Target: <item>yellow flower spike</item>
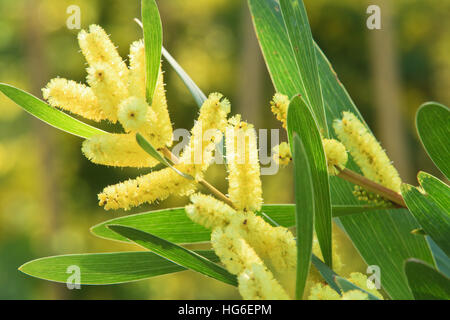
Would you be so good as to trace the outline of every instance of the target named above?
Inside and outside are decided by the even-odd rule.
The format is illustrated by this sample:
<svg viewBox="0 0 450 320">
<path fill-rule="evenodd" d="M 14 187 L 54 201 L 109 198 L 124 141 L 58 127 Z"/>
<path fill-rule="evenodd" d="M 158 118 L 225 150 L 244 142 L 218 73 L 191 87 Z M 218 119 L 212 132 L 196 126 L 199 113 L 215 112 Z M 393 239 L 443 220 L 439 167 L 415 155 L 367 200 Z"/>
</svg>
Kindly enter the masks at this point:
<svg viewBox="0 0 450 320">
<path fill-rule="evenodd" d="M 276 93 L 273 98 L 271 102 L 271 109 L 272 111 L 275 115 L 278 120 L 282 122 L 283 128 L 287 129 L 287 113 L 288 107 L 290 102 L 288 96 L 278 93 Z"/>
<path fill-rule="evenodd" d="M 122 84 L 118 79 L 117 73 L 115 73 L 111 67 L 104 63 L 100 63 L 88 68 L 88 75 L 87 80 L 93 91 L 97 97 L 100 105 L 107 117 L 114 123 L 117 121 L 117 112 L 119 104 L 128 97 L 128 92 L 127 87 Z"/>
<path fill-rule="evenodd" d="M 368 294 L 363 292 L 359 290 L 351 290 L 342 294 L 341 300 L 368 300 Z"/>
<path fill-rule="evenodd" d="M 159 163 L 158 161 L 146 153 L 137 143 L 134 134 L 105 134 L 95 136 L 90 139 L 83 142 L 82 149 L 83 154 L 92 162 L 97 164 L 120 167 L 153 167 Z"/>
<path fill-rule="evenodd" d="M 232 228 L 215 228 L 211 234 L 211 244 L 215 252 L 230 273 L 237 275 L 241 273 L 253 264 L 264 264 L 249 244 L 243 239 L 238 231 Z"/>
<path fill-rule="evenodd" d="M 342 297 L 328 285 L 318 283 L 312 287 L 310 291 L 309 300 L 366 300 L 368 297 L 368 295 L 358 290 L 353 290 L 343 294 Z M 384 297 L 375 289 L 369 289 L 367 285 L 367 276 L 360 273 L 352 273 L 347 280 L 351 282 L 360 288 L 368 292 L 381 299 Z M 358 293 L 352 291 L 357 291 L 361 293 Z"/>
<path fill-rule="evenodd" d="M 322 141 L 324 149 L 326 155 L 328 171 L 330 175 L 337 175 L 339 172 L 335 166 L 345 167 L 348 160 L 348 156 L 344 145 L 340 142 L 334 139 L 323 139 Z"/>
<path fill-rule="evenodd" d="M 295 269 L 297 260 L 296 243 L 294 236 L 289 230 L 283 227 L 274 227 L 266 222 L 260 217 L 251 212 L 237 212 L 222 202 L 210 196 L 199 194 L 191 195 L 192 204 L 185 207 L 189 218 L 205 227 L 210 229 L 227 227 L 232 230 L 246 241 L 254 249 L 258 256 L 270 262 L 274 269 L 283 273 L 287 269 Z"/>
<path fill-rule="evenodd" d="M 373 135 L 368 130 L 364 124 L 353 114 L 349 112 L 343 112 L 343 119 L 334 121 L 333 127 L 339 139 L 345 146 L 365 176 L 369 179 L 395 191 L 400 193 L 401 180 L 397 171 L 392 164 L 386 153 Z"/>
<path fill-rule="evenodd" d="M 125 63 L 119 54 L 116 48 L 109 38 L 105 31 L 99 25 L 91 25 L 89 28 L 89 32 L 82 30 L 78 35 L 78 39 L 80 47 L 89 65 L 92 66 L 103 63 L 108 64 L 115 74 L 118 80 L 125 86 L 128 82 L 128 69 Z"/>
<path fill-rule="evenodd" d="M 188 195 L 194 192 L 197 185 L 196 181 L 187 179 L 178 174 L 171 168 L 165 168 L 161 170 L 152 172 L 146 175 L 117 184 L 106 187 L 98 196 L 100 206 L 104 206 L 105 210 L 114 209 L 122 209 L 129 210 L 130 208 L 138 206 L 144 203 L 152 203 L 156 201 L 167 199 L 171 194 L 175 194 L 183 196 Z M 174 165 L 180 171 L 191 175 L 193 174 L 192 167 L 184 164 Z"/>
<path fill-rule="evenodd" d="M 381 299 L 383 299 L 383 297 L 376 288 L 370 289 L 369 288 L 367 284 L 368 280 L 367 276 L 363 274 L 358 272 L 355 272 L 350 274 L 349 278 L 346 280 L 348 280 L 360 288 L 368 292 Z"/>
<path fill-rule="evenodd" d="M 191 132 L 191 137 L 189 145 L 186 147 L 181 158 L 181 162 L 194 165 L 196 172 L 201 172 L 207 169 L 213 158 L 213 153 L 215 145 L 221 141 L 222 137 L 222 132 L 224 132 L 227 124 L 226 118 L 231 109 L 229 101 L 223 97 L 220 93 L 212 93 L 201 107 L 199 116 Z"/>
<path fill-rule="evenodd" d="M 261 264 L 253 264 L 252 266 L 246 269 L 243 273 L 238 276 L 239 291 L 244 300 L 289 300 L 290 298 L 285 291 L 274 277 L 270 271 Z"/>
<path fill-rule="evenodd" d="M 143 39 L 134 42 L 130 47 L 129 62 L 130 60 L 129 86 L 129 91 L 130 95 L 138 97 L 144 99 L 146 98 L 146 78 L 145 55 L 145 47 Z"/>
<path fill-rule="evenodd" d="M 240 121 L 240 117 L 235 117 L 230 120 L 230 124 L 227 128 L 226 133 L 226 141 L 229 187 L 228 191 L 230 199 L 238 210 L 249 211 L 260 211 L 262 203 L 262 188 L 260 176 L 260 168 L 258 156 L 258 151 L 255 131 L 253 127 L 245 122 Z"/>
<path fill-rule="evenodd" d="M 308 300 L 340 300 L 341 296 L 333 289 L 328 285 L 323 284 L 321 283 L 317 283 L 311 288 Z"/>
<path fill-rule="evenodd" d="M 132 131 L 137 132 L 145 123 L 147 119 L 147 112 L 149 111 L 156 120 L 156 117 L 153 111 L 149 109 L 147 104 L 144 99 L 133 96 L 121 102 L 119 106 L 117 115 L 118 119 L 126 131 L 128 132 Z"/>
<path fill-rule="evenodd" d="M 289 145 L 287 142 L 283 142 L 277 146 L 273 148 L 274 153 L 273 158 L 275 162 L 282 166 L 287 166 L 292 160 L 292 156 Z"/>
<path fill-rule="evenodd" d="M 238 215 L 234 216 L 230 223 L 230 227 L 240 231 L 245 240 L 249 243 L 259 256 L 270 263 L 273 268 L 280 273 L 284 272 L 288 269 L 292 270 L 296 268 L 297 256 L 296 242 L 292 233 L 287 229 L 283 227 L 274 227 L 255 214 L 251 213 L 240 212 Z"/>
<path fill-rule="evenodd" d="M 164 86 L 164 79 L 162 70 L 160 70 L 155 90 L 151 104 L 151 108 L 155 114 L 157 121 L 152 121 L 152 119 L 148 119 L 146 125 L 141 133 L 151 140 L 152 136 L 156 136 L 155 140 L 159 141 L 160 147 L 165 146 L 169 147 L 172 145 L 173 137 L 173 130 L 168 110 L 166 96 Z M 146 98 L 146 79 L 145 56 L 145 46 L 143 40 L 133 42 L 130 48 L 130 71 L 128 88 L 130 95 L 139 97 L 145 100 Z"/>
<path fill-rule="evenodd" d="M 98 100 L 91 88 L 83 84 L 80 84 L 74 81 L 61 78 L 55 78 L 50 81 L 45 88 L 42 89 L 44 99 L 48 101 L 51 106 L 59 108 L 81 116 L 87 119 L 93 120 L 97 122 L 106 119 L 106 116 L 99 104 Z"/>
<path fill-rule="evenodd" d="M 221 201 L 218 200 L 211 196 L 198 193 L 191 195 L 190 199 L 192 203 L 185 208 L 187 214 L 190 219 L 195 222 L 209 229 L 212 229 L 218 227 L 224 227 L 230 224 L 232 219 L 237 213 L 230 207 Z"/>
</svg>

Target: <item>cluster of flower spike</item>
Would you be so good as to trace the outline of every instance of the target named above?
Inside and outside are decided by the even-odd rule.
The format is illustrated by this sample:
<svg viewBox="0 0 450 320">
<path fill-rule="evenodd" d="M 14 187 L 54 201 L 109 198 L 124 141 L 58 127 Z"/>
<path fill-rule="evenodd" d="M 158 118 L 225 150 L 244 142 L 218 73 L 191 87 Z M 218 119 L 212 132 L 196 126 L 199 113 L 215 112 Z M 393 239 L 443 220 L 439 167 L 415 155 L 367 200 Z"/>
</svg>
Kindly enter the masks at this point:
<svg viewBox="0 0 450 320">
<path fill-rule="evenodd" d="M 368 294 L 363 292 L 359 290 L 351 290 L 343 293 L 342 296 L 340 295 L 333 289 L 328 285 L 325 285 L 321 283 L 317 283 L 316 285 L 311 288 L 309 297 L 307 298 L 310 300 L 368 300 Z M 379 293 L 377 289 L 373 288 L 369 288 L 367 284 L 368 282 L 367 276 L 360 273 L 351 273 L 349 278 L 346 279 L 358 287 L 375 296 L 380 299 L 383 299 L 383 296 Z"/>
<path fill-rule="evenodd" d="M 43 90 L 43 96 L 51 105 L 81 116 L 94 121 L 108 120 L 113 123 L 119 121 L 126 133 L 120 134 L 102 134 L 85 141 L 82 146 L 82 150 L 86 157 L 94 163 L 111 166 L 126 167 L 152 167 L 159 163 L 141 150 L 134 137 L 137 132 L 141 133 L 157 149 L 172 145 L 172 127 L 167 107 L 162 72 L 160 71 L 157 84 L 151 105 L 147 104 L 145 90 L 145 65 L 144 42 L 140 40 L 132 44 L 130 50 L 130 66 L 128 67 L 118 53 L 116 48 L 102 28 L 96 25 L 91 25 L 88 32 L 83 30 L 78 34 L 79 45 L 89 65 L 87 69 L 87 82 L 89 86 L 60 78 L 52 79 Z"/>
<path fill-rule="evenodd" d="M 330 175 L 339 175 L 339 168 L 344 168 L 348 159 L 347 151 L 349 151 L 353 159 L 360 168 L 365 177 L 386 187 L 396 192 L 400 192 L 401 180 L 397 171 L 391 162 L 386 153 L 376 139 L 362 122 L 353 114 L 349 112 L 343 112 L 343 118 L 334 121 L 333 127 L 337 136 L 340 141 L 333 139 L 323 139 L 323 145 L 327 161 L 328 171 Z M 284 128 L 286 128 L 287 119 L 286 119 L 289 100 L 287 96 L 277 93 L 273 98 L 271 103 L 272 111 L 275 115 L 282 123 Z M 354 195 L 360 200 L 372 203 L 376 205 L 383 205 L 387 204 L 386 200 L 380 196 L 369 192 L 361 187 L 355 187 Z M 283 143 L 275 148 L 275 153 L 274 157 L 277 162 L 283 165 L 287 165 L 292 158 L 289 148 Z"/>
<path fill-rule="evenodd" d="M 238 275 L 239 290 L 244 299 L 289 299 L 288 295 L 266 266 L 267 262 L 277 273 L 295 269 L 296 263 L 296 240 L 290 231 L 282 227 L 273 227 L 253 212 L 261 210 L 262 198 L 262 192 L 255 134 L 252 126 L 244 122 L 238 116 L 230 119 L 226 134 L 227 160 L 229 172 L 229 193 L 233 208 L 226 204 L 210 196 L 199 194 L 191 195 L 191 204 L 185 207 L 188 217 L 207 228 L 212 229 L 211 242 L 216 253 L 229 272 Z"/>
</svg>

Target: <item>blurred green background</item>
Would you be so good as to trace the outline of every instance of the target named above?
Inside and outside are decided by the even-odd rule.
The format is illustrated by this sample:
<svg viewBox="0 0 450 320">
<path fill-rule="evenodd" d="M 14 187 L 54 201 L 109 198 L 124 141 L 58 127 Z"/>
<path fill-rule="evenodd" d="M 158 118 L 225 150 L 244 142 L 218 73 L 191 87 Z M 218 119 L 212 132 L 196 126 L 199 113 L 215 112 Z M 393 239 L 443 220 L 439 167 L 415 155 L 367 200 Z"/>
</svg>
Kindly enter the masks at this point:
<svg viewBox="0 0 450 320">
<path fill-rule="evenodd" d="M 45 256 L 74 253 L 136 250 L 135 247 L 96 238 L 89 233 L 89 228 L 102 221 L 125 214 L 140 212 L 155 208 L 182 206 L 187 199 L 173 197 L 157 206 L 144 206 L 130 212 L 106 212 L 97 205 L 97 194 L 103 187 L 141 174 L 145 170 L 115 169 L 91 164 L 80 152 L 81 140 L 40 123 L 0 94 L 0 299 L 216 299 L 239 298 L 235 289 L 191 272 L 185 272 L 130 284 L 110 286 L 82 286 L 82 290 L 68 290 L 65 285 L 52 283 L 28 277 L 17 270 L 20 265 L 30 260 Z M 415 173 L 421 169 L 440 176 L 421 147 L 414 128 L 414 114 L 422 102 L 433 100 L 450 105 L 450 2 L 437 0 L 356 1 L 352 0 L 306 0 L 314 37 L 329 58 L 341 80 L 395 163 L 405 181 L 415 183 Z M 270 113 L 269 102 L 274 91 L 256 40 L 245 0 L 159 0 L 164 30 L 164 45 L 206 93 L 220 91 L 231 99 L 234 113 L 240 113 L 258 128 L 281 128 Z M 81 24 L 83 29 L 94 23 L 103 26 L 126 59 L 130 44 L 141 37 L 141 32 L 133 19 L 140 16 L 140 0 L 0 0 L 0 82 L 11 84 L 42 97 L 40 89 L 51 79 L 58 76 L 79 81 L 86 79 L 85 63 L 76 40 L 77 31 L 66 28 L 67 6 L 78 5 L 81 9 Z M 175 128 L 191 128 L 198 110 L 187 90 L 169 66 L 164 63 L 170 112 Z M 265 203 L 292 202 L 292 168 L 288 167 L 275 176 L 263 177 Z M 382 31 L 369 31 L 366 26 L 366 10 L 369 4 L 379 4 L 382 9 Z M 227 187 L 223 167 L 212 167 L 207 178 L 225 192 Z M 355 252 L 347 245 L 343 245 L 351 262 Z M 355 269 L 361 268 L 361 263 L 354 257 Z"/>
</svg>

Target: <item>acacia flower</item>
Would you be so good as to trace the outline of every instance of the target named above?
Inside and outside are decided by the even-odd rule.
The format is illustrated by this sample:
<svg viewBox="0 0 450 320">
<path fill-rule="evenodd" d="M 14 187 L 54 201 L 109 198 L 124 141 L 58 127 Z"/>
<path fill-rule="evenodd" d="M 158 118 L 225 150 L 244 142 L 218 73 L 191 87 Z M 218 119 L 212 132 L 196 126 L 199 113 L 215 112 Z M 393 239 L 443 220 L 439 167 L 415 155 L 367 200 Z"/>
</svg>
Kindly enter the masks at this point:
<svg viewBox="0 0 450 320">
<path fill-rule="evenodd" d="M 258 156 L 258 151 L 255 131 L 252 125 L 245 122 L 241 121 L 240 116 L 235 116 L 229 120 L 229 125 L 226 131 L 226 143 L 229 186 L 228 193 L 230 198 L 237 210 L 252 211 L 260 211 L 262 203 L 262 188 L 260 176 L 260 168 Z"/>
<path fill-rule="evenodd" d="M 373 135 L 369 131 L 365 125 L 353 114 L 349 112 L 343 112 L 343 119 L 334 121 L 333 127 L 339 139 L 350 153 L 357 164 L 367 178 L 399 193 L 400 191 L 401 180 L 397 171 L 392 164 L 386 153 Z"/>
<path fill-rule="evenodd" d="M 129 136 L 125 138 L 125 134 L 106 134 L 96 136 L 83 142 L 82 150 L 86 157 L 95 163 L 104 165 L 126 167 L 150 167 L 159 163 L 144 154 L 140 147 L 134 141 L 136 132 L 140 132 L 156 149 L 172 145 L 172 128 L 167 108 L 167 102 L 165 96 L 162 72 L 160 71 L 157 85 L 151 107 L 145 99 L 145 62 L 143 41 L 138 41 L 132 44 L 130 51 L 130 70 L 120 56 L 116 48 L 102 28 L 96 25 L 90 25 L 89 32 L 82 30 L 78 36 L 79 44 L 89 65 L 87 69 L 87 80 L 88 86 L 69 80 L 58 78 L 51 80 L 43 90 L 43 96 L 51 105 L 95 121 L 108 120 L 113 123 L 120 122 Z"/>
<path fill-rule="evenodd" d="M 284 95 L 280 93 L 276 93 L 273 98 L 271 102 L 271 109 L 274 114 L 278 120 L 282 122 L 283 128 L 287 129 L 287 113 L 288 107 L 290 102 L 288 96 Z"/>
<path fill-rule="evenodd" d="M 340 171 L 334 166 L 345 167 L 348 160 L 348 156 L 344 145 L 340 142 L 334 139 L 323 139 L 322 141 L 327 161 L 328 171 L 330 175 L 337 175 Z"/>
<path fill-rule="evenodd" d="M 280 165 L 285 166 L 287 166 L 292 160 L 292 156 L 289 144 L 287 142 L 283 142 L 277 146 L 276 145 L 273 149 L 274 153 L 273 157 L 274 161 Z"/>
<path fill-rule="evenodd" d="M 311 288 L 308 300 L 363 300 L 368 298 L 367 294 L 362 293 L 362 294 L 351 292 L 354 290 L 345 293 L 341 296 L 334 290 L 328 285 L 325 285 L 321 283 L 318 283 Z M 351 282 L 358 287 L 368 292 L 381 299 L 384 297 L 379 293 L 377 289 L 369 289 L 367 285 L 367 276 L 360 273 L 354 272 L 356 273 L 351 273 L 347 280 Z"/>
<path fill-rule="evenodd" d="M 196 178 L 196 180 L 189 180 L 180 175 L 171 168 L 167 168 L 157 171 L 114 185 L 106 187 L 99 195 L 99 204 L 106 209 L 123 209 L 127 210 L 133 207 L 146 203 L 152 203 L 159 200 L 163 200 L 174 194 L 183 196 L 188 195 L 195 191 L 199 180 L 210 163 L 214 149 L 212 146 L 216 143 L 220 142 L 220 139 L 210 140 L 205 143 L 203 140 L 203 132 L 210 130 L 216 130 L 225 129 L 227 115 L 230 110 L 229 102 L 226 100 L 222 100 L 222 95 L 215 93 L 210 95 L 201 108 L 198 120 L 194 126 L 189 144 L 184 151 L 179 164 L 174 165 L 176 169 L 184 173 Z M 196 163 L 189 158 L 197 151 L 195 145 L 200 142 L 199 152 L 205 156 L 200 163 Z"/>
<path fill-rule="evenodd" d="M 281 286 L 274 278 L 271 272 L 267 269 L 262 261 L 253 249 L 241 236 L 238 230 L 232 227 L 215 228 L 211 235 L 211 243 L 220 260 L 231 273 L 238 275 L 239 290 L 243 298 L 248 300 L 259 299 L 278 299 L 287 300 L 289 297 Z"/>
<path fill-rule="evenodd" d="M 254 249 L 258 256 L 267 261 L 275 269 L 280 272 L 286 271 L 288 269 L 295 269 L 297 255 L 295 238 L 289 230 L 283 227 L 274 227 L 252 212 L 237 211 L 220 201 L 210 196 L 199 194 L 195 194 L 191 196 L 191 204 L 186 207 L 186 211 L 189 218 L 209 229 L 229 227 L 237 233 Z"/>
</svg>

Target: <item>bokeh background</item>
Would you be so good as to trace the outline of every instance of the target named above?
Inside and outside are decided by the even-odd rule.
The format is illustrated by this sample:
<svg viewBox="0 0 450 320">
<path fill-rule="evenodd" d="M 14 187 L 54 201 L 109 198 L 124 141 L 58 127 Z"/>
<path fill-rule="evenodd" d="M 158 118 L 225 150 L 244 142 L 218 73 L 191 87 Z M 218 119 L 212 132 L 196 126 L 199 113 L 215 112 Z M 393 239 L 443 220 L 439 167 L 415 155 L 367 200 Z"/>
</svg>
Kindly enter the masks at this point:
<svg viewBox="0 0 450 320">
<path fill-rule="evenodd" d="M 157 206 L 144 206 L 130 212 L 106 212 L 97 205 L 97 194 L 103 187 L 140 174 L 145 171 L 109 168 L 91 164 L 80 152 L 81 140 L 40 123 L 0 94 L 0 299 L 217 299 L 240 298 L 233 288 L 190 272 L 168 275 L 140 282 L 113 286 L 83 286 L 81 290 L 68 290 L 65 286 L 28 277 L 16 269 L 29 260 L 45 256 L 73 253 L 137 250 L 135 247 L 96 238 L 88 232 L 90 227 L 102 221 L 126 214 L 186 204 L 186 199 L 173 197 Z M 421 147 L 414 128 L 414 114 L 423 102 L 433 100 L 450 105 L 450 2 L 438 0 L 357 1 L 353 0 L 305 0 L 314 36 L 331 61 L 341 80 L 395 163 L 405 181 L 415 183 L 415 173 L 421 169 L 440 176 Z M 281 128 L 270 113 L 269 102 L 274 91 L 256 40 L 246 0 L 159 0 L 164 30 L 164 45 L 206 93 L 220 91 L 231 99 L 234 113 L 240 113 L 258 128 Z M 40 89 L 53 77 L 59 76 L 80 81 L 86 79 L 85 63 L 76 40 L 77 31 L 66 28 L 67 7 L 74 4 L 80 6 L 82 29 L 94 23 L 104 27 L 123 56 L 127 57 L 130 43 L 143 36 L 133 19 L 140 16 L 140 0 L 0 0 L 0 82 L 8 83 L 42 97 Z M 197 113 L 197 107 L 183 84 L 165 62 L 168 101 L 175 128 L 191 128 Z M 288 167 L 275 176 L 263 177 L 265 203 L 293 202 L 292 168 Z M 371 3 L 382 6 L 382 31 L 369 31 L 366 27 L 366 9 Z M 223 191 L 227 189 L 223 167 L 212 167 L 207 177 Z M 364 267 L 348 243 L 342 247 L 355 269 Z"/>
</svg>

